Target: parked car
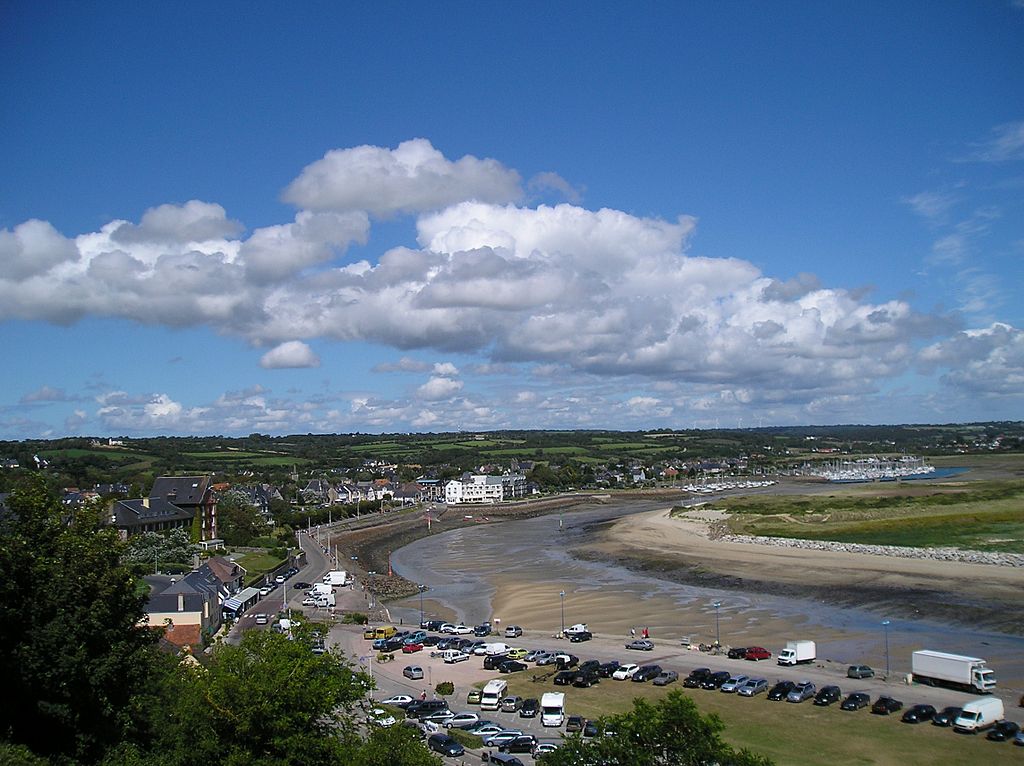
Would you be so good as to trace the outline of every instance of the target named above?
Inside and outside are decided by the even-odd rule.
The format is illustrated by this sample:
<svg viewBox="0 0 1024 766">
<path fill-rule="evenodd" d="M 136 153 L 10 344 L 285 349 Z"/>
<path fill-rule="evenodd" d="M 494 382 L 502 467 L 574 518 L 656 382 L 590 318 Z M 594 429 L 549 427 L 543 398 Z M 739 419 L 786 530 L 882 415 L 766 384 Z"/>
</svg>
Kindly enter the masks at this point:
<svg viewBox="0 0 1024 766">
<path fill-rule="evenodd" d="M 871 713 L 882 715 L 888 715 L 902 709 L 902 702 L 891 697 L 887 696 L 880 696 L 872 706 Z"/>
<path fill-rule="evenodd" d="M 790 691 L 794 689 L 796 685 L 793 681 L 784 680 L 776 683 L 768 693 L 767 695 L 767 699 L 773 701 L 781 701 L 786 699 Z"/>
<path fill-rule="evenodd" d="M 507 657 L 503 655 L 485 655 L 483 663 L 483 668 L 487 670 L 497 670 L 505 662 L 509 661 Z"/>
<path fill-rule="evenodd" d="M 771 659 L 772 653 L 763 647 L 754 646 L 755 647 L 748 647 L 745 655 L 745 660 L 757 661 Z"/>
<path fill-rule="evenodd" d="M 433 751 L 451 757 L 457 757 L 464 754 L 464 747 L 457 741 L 451 737 L 445 734 L 438 733 L 430 736 L 427 741 L 428 748 Z"/>
<path fill-rule="evenodd" d="M 490 623 L 483 623 L 478 625 L 473 628 L 473 635 L 480 637 L 484 637 L 489 636 L 492 632 L 492 627 Z"/>
<path fill-rule="evenodd" d="M 947 706 L 935 714 L 932 719 L 932 724 L 936 726 L 945 727 L 949 727 L 953 725 L 956 719 L 962 713 L 962 708 L 957 706 Z"/>
<path fill-rule="evenodd" d="M 848 695 L 846 699 L 840 704 L 840 709 L 846 711 L 854 711 L 866 707 L 870 704 L 870 696 L 866 693 L 860 692 L 856 692 Z"/>
<path fill-rule="evenodd" d="M 597 722 L 588 719 L 585 723 L 582 732 L 582 736 L 588 738 L 596 737 L 600 732 Z"/>
<path fill-rule="evenodd" d="M 654 647 L 654 643 L 648 639 L 636 639 L 625 644 L 625 648 L 630 650 L 651 651 Z"/>
<path fill-rule="evenodd" d="M 422 723 L 435 723 L 440 726 L 444 726 L 456 715 L 451 711 L 447 709 L 432 711 L 418 716 L 418 718 Z"/>
<path fill-rule="evenodd" d="M 412 696 L 399 694 L 391 696 L 380 701 L 380 704 L 392 705 L 405 709 L 413 700 Z"/>
<path fill-rule="evenodd" d="M 616 670 L 613 673 L 611 677 L 615 680 L 629 680 L 635 672 L 639 669 L 639 665 L 630 663 L 621 666 Z"/>
<path fill-rule="evenodd" d="M 291 587 L 297 590 L 302 591 L 312 588 L 312 584 L 304 581 L 294 582 Z"/>
<path fill-rule="evenodd" d="M 520 626 L 516 625 L 510 625 L 506 627 L 504 633 L 504 637 L 509 638 L 516 638 L 522 636 L 523 630 Z"/>
<path fill-rule="evenodd" d="M 555 752 L 558 748 L 558 743 L 552 742 L 539 742 L 533 752 L 534 757 L 547 753 Z"/>
<path fill-rule="evenodd" d="M 539 666 L 543 666 L 556 663 L 557 654 L 555 653 L 545 651 L 538 654 L 533 661 Z"/>
<path fill-rule="evenodd" d="M 576 670 L 563 670 L 555 674 L 553 681 L 554 685 L 571 685 L 576 676 Z"/>
<path fill-rule="evenodd" d="M 866 665 L 852 665 L 848 667 L 847 674 L 847 678 L 860 679 L 870 678 L 874 676 L 874 672 L 872 668 Z"/>
<path fill-rule="evenodd" d="M 746 657 L 747 647 L 731 647 L 727 652 L 727 657 L 731 659 L 742 659 Z"/>
<path fill-rule="evenodd" d="M 738 674 L 730 676 L 724 684 L 720 687 L 720 691 L 726 693 L 733 693 L 737 692 L 739 688 L 749 680 L 749 676 Z"/>
<path fill-rule="evenodd" d="M 582 730 L 584 726 L 584 720 L 581 716 L 575 715 L 569 715 L 566 721 L 565 731 L 569 733 Z"/>
<path fill-rule="evenodd" d="M 662 669 L 660 665 L 653 664 L 651 665 L 643 665 L 634 673 L 630 680 L 634 682 L 645 682 L 653 679 L 662 673 Z"/>
<path fill-rule="evenodd" d="M 317 604 L 317 600 L 312 597 L 307 597 L 302 600 L 301 605 L 308 607 L 315 607 Z"/>
<path fill-rule="evenodd" d="M 579 631 L 568 634 L 569 642 L 582 642 L 591 640 L 593 634 L 589 631 Z"/>
<path fill-rule="evenodd" d="M 528 662 L 536 662 L 539 656 L 550 653 L 547 649 L 530 649 L 527 653 L 523 659 Z"/>
<path fill-rule="evenodd" d="M 491 736 L 506 730 L 502 725 L 492 721 L 482 721 L 476 725 L 469 727 L 466 731 L 471 734 L 478 736 L 482 738 Z"/>
<path fill-rule="evenodd" d="M 712 672 L 708 667 L 702 667 L 693 670 L 683 681 L 683 686 L 689 688 L 699 688 L 701 684 Z"/>
<path fill-rule="evenodd" d="M 510 659 L 515 660 L 519 660 L 523 659 L 527 656 L 528 652 L 526 649 L 520 648 L 511 648 L 506 652 L 506 656 Z"/>
<path fill-rule="evenodd" d="M 528 734 L 522 734 L 509 741 L 499 746 L 499 751 L 505 753 L 532 753 L 537 743 L 536 737 Z"/>
<path fill-rule="evenodd" d="M 842 693 L 840 687 L 833 685 L 828 685 L 821 688 L 817 693 L 814 698 L 813 704 L 819 706 L 827 706 L 839 701 L 842 699 Z"/>
<path fill-rule="evenodd" d="M 567 669 L 576 666 L 580 659 L 574 655 L 566 653 L 558 653 L 555 657 L 555 665 L 560 669 Z"/>
<path fill-rule="evenodd" d="M 492 721 L 482 721 L 477 724 L 469 727 L 466 731 L 471 734 L 478 736 L 482 738 L 491 736 L 506 730 L 502 725 Z"/>
<path fill-rule="evenodd" d="M 370 723 L 383 727 L 389 727 L 395 725 L 397 721 L 395 717 L 382 708 L 375 708 L 370 711 L 368 718 Z"/>
<path fill-rule="evenodd" d="M 736 691 L 739 696 L 752 697 L 760 693 L 768 691 L 768 681 L 763 678 L 750 678 Z"/>
<path fill-rule="evenodd" d="M 404 677 L 413 680 L 418 680 L 424 678 L 424 672 L 421 666 L 411 665 L 405 667 L 402 672 Z"/>
<path fill-rule="evenodd" d="M 540 706 L 539 701 L 535 698 L 526 698 L 519 709 L 519 716 L 525 718 L 530 718 L 535 717 L 539 714 Z"/>
<path fill-rule="evenodd" d="M 502 662 L 498 669 L 502 673 L 509 673 L 522 671 L 528 669 L 528 665 L 526 663 L 516 660 L 508 660 Z"/>
<path fill-rule="evenodd" d="M 507 729 L 484 738 L 483 739 L 483 744 L 488 747 L 500 748 L 504 744 L 524 734 L 521 730 L 515 729 Z"/>
<path fill-rule="evenodd" d="M 719 671 L 711 674 L 701 682 L 700 688 L 708 690 L 715 690 L 720 689 L 722 685 L 728 681 L 731 675 L 728 671 Z"/>
<path fill-rule="evenodd" d="M 786 701 L 794 703 L 800 703 L 815 696 L 816 690 L 815 683 L 805 680 L 796 683 L 793 689 L 786 695 Z"/>
<path fill-rule="evenodd" d="M 652 684 L 658 686 L 664 686 L 676 682 L 678 678 L 678 673 L 673 670 L 663 670 L 657 677 L 653 679 Z"/>
<path fill-rule="evenodd" d="M 453 715 L 444 722 L 444 726 L 449 729 L 453 728 L 464 729 L 479 723 L 480 719 L 478 713 L 468 712 L 462 712 Z"/>
<path fill-rule="evenodd" d="M 510 695 L 501 699 L 499 703 L 499 710 L 503 712 L 517 712 L 522 706 L 523 702 L 523 698 L 515 695 Z"/>
<path fill-rule="evenodd" d="M 470 655 L 460 651 L 458 651 L 453 654 L 448 655 L 444 660 L 445 664 L 454 664 L 469 660 Z"/>
<path fill-rule="evenodd" d="M 467 704 L 480 704 L 482 697 L 482 690 L 470 690 L 467 695 Z"/>
<path fill-rule="evenodd" d="M 618 660 L 612 660 L 607 662 L 600 664 L 597 671 L 600 676 L 604 678 L 610 678 L 615 671 L 621 666 Z"/>
<path fill-rule="evenodd" d="M 936 713 L 935 707 L 929 704 L 915 704 L 906 710 L 903 714 L 901 720 L 905 723 L 917 723 L 932 720 Z"/>
<path fill-rule="evenodd" d="M 414 653 L 422 651 L 424 647 L 422 644 L 413 642 L 415 643 L 403 643 L 402 650 L 403 653 Z"/>
<path fill-rule="evenodd" d="M 1013 739 L 1021 730 L 1020 726 L 1016 723 L 1012 721 L 1004 719 L 996 722 L 988 731 L 987 738 L 992 741 L 1005 741 L 1009 739 Z"/>
<path fill-rule="evenodd" d="M 584 669 L 576 669 L 572 684 L 577 687 L 583 688 L 587 688 L 600 682 L 600 676 L 598 675 L 596 667 L 591 667 Z"/>
<path fill-rule="evenodd" d="M 1014 738 L 1014 744 L 1020 746 L 1024 746 L 1024 729 L 1023 729 L 1017 733 Z"/>
</svg>

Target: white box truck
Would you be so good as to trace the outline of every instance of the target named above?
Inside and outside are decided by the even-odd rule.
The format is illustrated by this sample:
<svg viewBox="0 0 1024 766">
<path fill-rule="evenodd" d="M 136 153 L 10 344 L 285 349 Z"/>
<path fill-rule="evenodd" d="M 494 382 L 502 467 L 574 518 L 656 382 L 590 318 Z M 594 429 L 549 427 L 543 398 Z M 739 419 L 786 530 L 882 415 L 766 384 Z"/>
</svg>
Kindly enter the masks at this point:
<svg viewBox="0 0 1024 766">
<path fill-rule="evenodd" d="M 343 586 L 347 584 L 347 573 L 343 570 L 328 571 L 323 578 L 323 582 L 333 586 Z"/>
<path fill-rule="evenodd" d="M 505 696 L 508 685 L 506 681 L 496 679 L 488 682 L 483 689 L 480 704 L 482 710 L 497 710 L 501 699 Z"/>
<path fill-rule="evenodd" d="M 954 723 L 955 731 L 975 733 L 980 730 L 987 728 L 1005 717 L 1004 706 L 1001 699 L 994 697 L 986 697 L 973 700 L 964 704 L 961 712 Z"/>
<path fill-rule="evenodd" d="M 324 583 L 317 583 L 312 586 L 309 594 L 316 598 L 330 594 L 333 594 L 333 590 L 330 584 Z"/>
<path fill-rule="evenodd" d="M 990 693 L 996 688 L 996 677 L 994 671 L 988 668 L 983 659 L 928 650 L 923 650 L 912 653 L 912 672 L 913 680 L 919 683 L 930 685 L 942 685 L 980 693 Z"/>
<path fill-rule="evenodd" d="M 798 640 L 794 641 L 788 641 L 784 649 L 779 652 L 777 656 L 777 664 L 787 666 L 813 662 L 816 658 L 816 646 L 814 641 L 808 640 Z"/>
<path fill-rule="evenodd" d="M 316 601 L 316 607 L 321 608 L 336 607 L 336 598 L 334 593 L 330 593 L 328 594 L 322 594 L 315 597 Z"/>
<path fill-rule="evenodd" d="M 542 695 L 541 702 L 541 722 L 544 727 L 560 727 L 564 721 L 564 693 L 548 692 Z"/>
</svg>

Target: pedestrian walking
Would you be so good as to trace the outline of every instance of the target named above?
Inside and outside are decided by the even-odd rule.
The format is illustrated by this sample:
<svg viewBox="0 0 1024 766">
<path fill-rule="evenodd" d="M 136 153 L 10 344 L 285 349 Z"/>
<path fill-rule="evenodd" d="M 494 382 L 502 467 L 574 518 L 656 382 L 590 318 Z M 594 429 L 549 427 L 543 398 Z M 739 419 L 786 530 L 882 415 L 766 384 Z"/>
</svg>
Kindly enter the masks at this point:
<svg viewBox="0 0 1024 766">
<path fill-rule="evenodd" d="M 647 627 L 644 627 L 642 634 L 643 639 L 648 639 L 649 637 L 649 631 Z"/>
<path fill-rule="evenodd" d="M 636 631 L 635 627 L 631 627 L 630 630 L 630 634 L 631 638 L 635 639 L 636 635 Z"/>
<path fill-rule="evenodd" d="M 427 697 L 427 693 L 425 689 L 422 692 L 420 697 L 421 701 L 425 701 Z"/>
</svg>

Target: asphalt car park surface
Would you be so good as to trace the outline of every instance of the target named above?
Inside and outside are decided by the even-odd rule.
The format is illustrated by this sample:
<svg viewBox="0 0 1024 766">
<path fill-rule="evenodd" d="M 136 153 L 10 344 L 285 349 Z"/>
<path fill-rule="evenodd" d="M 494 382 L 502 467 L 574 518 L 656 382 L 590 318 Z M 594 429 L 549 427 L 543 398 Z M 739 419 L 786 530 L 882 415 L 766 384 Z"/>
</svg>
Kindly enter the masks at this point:
<svg viewBox="0 0 1024 766">
<path fill-rule="evenodd" d="M 818 691 L 827 686 L 839 686 L 842 694 L 836 705 L 854 691 L 869 694 L 872 702 L 884 695 L 901 700 L 905 708 L 918 704 L 930 704 L 940 710 L 944 707 L 961 704 L 977 696 L 948 689 L 908 685 L 901 679 L 847 678 L 847 664 L 819 662 L 791 667 L 778 666 L 773 659 L 757 661 L 730 658 L 690 649 L 677 644 L 660 643 L 653 636 L 654 649 L 640 653 L 625 649 L 628 638 L 596 637 L 582 645 L 526 628 L 520 637 L 513 639 L 497 635 L 487 636 L 484 641 L 503 642 L 515 647 L 570 653 L 584 660 L 604 662 L 614 659 L 624 664 L 636 660 L 677 672 L 680 678 L 668 688 L 682 688 L 682 680 L 696 667 L 707 667 L 714 671 L 767 679 L 769 688 L 779 680 L 811 681 Z M 507 678 L 497 670 L 484 670 L 482 655 L 472 655 L 468 661 L 448 665 L 439 657 L 430 657 L 430 649 L 411 655 L 395 654 L 395 660 L 380 664 L 359 626 L 336 626 L 330 636 L 346 653 L 371 669 L 378 689 L 373 698 L 380 700 L 395 694 L 407 694 L 417 700 L 425 693 L 430 699 L 435 683 L 451 680 L 456 690 L 447 700 L 452 713 L 471 712 L 510 729 L 518 729 L 543 741 L 559 741 L 566 728 L 543 727 L 539 718 L 521 718 L 517 712 L 481 711 L 479 705 L 466 703 L 467 693 L 489 680 Z M 549 691 L 564 691 L 566 696 L 565 716 L 574 715 L 572 700 L 574 687 L 553 686 L 551 675 L 537 685 L 536 698 Z M 610 691 L 620 690 L 626 708 L 632 693 L 632 682 L 601 678 Z M 402 678 L 402 670 L 408 663 L 424 667 L 426 675 L 420 682 Z M 554 666 L 537 666 L 531 663 L 521 677 L 529 679 L 536 675 L 546 675 L 555 670 Z M 749 698 L 730 695 L 740 700 L 738 704 L 766 704 L 765 693 Z M 701 695 L 722 692 L 686 689 L 699 701 Z M 526 765 L 534 762 L 529 754 L 517 754 Z M 1007 713 L 1012 718 L 1013 706 L 1007 702 Z M 482 751 L 467 750 L 467 754 L 479 755 Z M 785 705 L 778 713 L 785 716 Z"/>
</svg>

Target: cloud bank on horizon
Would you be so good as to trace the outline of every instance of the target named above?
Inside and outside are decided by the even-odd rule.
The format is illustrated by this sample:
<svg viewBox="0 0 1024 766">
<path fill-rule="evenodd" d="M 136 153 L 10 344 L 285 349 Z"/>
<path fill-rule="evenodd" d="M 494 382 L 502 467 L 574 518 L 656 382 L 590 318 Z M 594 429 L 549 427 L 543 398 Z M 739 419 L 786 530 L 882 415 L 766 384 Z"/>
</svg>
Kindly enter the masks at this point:
<svg viewBox="0 0 1024 766">
<path fill-rule="evenodd" d="M 296 209 L 292 220 L 247 231 L 244 211 L 229 211 L 216 201 L 168 202 L 147 210 L 138 221 L 112 220 L 93 232 L 67 233 L 34 218 L 0 231 L 0 318 L 68 325 L 91 317 L 173 328 L 201 327 L 259 350 L 261 369 L 314 369 L 355 341 L 394 349 L 396 361 L 378 367 L 378 373 L 418 376 L 404 397 L 335 391 L 321 398 L 292 398 L 257 385 L 204 402 L 179 402 L 169 390 L 138 393 L 110 390 L 77 404 L 66 431 L 207 433 L 541 427 L 682 427 L 722 416 L 725 427 L 747 412 L 749 426 L 769 412 L 769 422 L 847 422 L 865 414 L 864 404 L 909 375 L 937 380 L 932 410 L 941 421 L 945 396 L 1002 402 L 1004 412 L 1020 406 L 1024 389 L 1024 331 L 985 314 L 985 275 L 963 273 L 977 303 L 954 310 L 922 311 L 905 299 L 872 300 L 864 291 L 822 283 L 813 273 L 783 280 L 756 267 L 757 253 L 716 258 L 690 252 L 697 221 L 683 210 L 671 221 L 608 208 L 588 209 L 571 186 L 553 171 L 528 180 L 495 158 L 446 157 L 424 137 L 390 147 L 368 146 L 334 149 L 302 169 L 281 194 Z M 1022 157 L 1024 123 L 998 126 L 989 142 L 971 147 L 969 162 L 1009 162 Z M 912 210 L 932 222 L 941 222 L 955 199 L 955 190 L 929 190 L 903 200 Z M 933 257 L 937 263 L 960 263 L 975 229 L 963 224 L 937 236 Z M 409 242 L 368 254 L 374 226 L 409 223 Z M 43 406 L 67 395 L 48 385 L 22 394 L 23 406 Z M 538 188 L 557 191 L 566 201 L 547 205 L 531 201 Z"/>
</svg>

